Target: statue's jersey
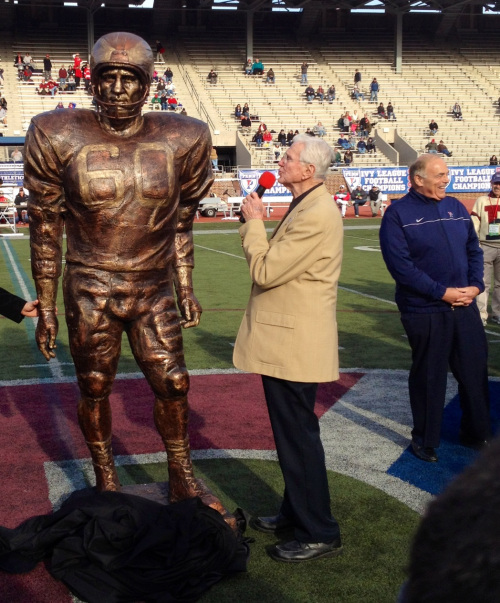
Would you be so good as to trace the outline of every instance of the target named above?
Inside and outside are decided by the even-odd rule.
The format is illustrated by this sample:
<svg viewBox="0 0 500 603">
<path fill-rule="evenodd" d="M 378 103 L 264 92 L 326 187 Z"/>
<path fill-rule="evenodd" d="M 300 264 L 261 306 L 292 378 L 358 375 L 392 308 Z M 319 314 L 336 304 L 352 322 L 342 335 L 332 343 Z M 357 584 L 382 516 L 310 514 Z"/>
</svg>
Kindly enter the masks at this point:
<svg viewBox="0 0 500 603">
<path fill-rule="evenodd" d="M 200 121 L 175 114 L 145 114 L 140 129 L 130 136 L 118 136 L 104 128 L 95 112 L 87 110 L 67 110 L 44 113 L 33 118 L 26 138 L 25 151 L 25 186 L 30 192 L 29 212 L 32 247 L 32 266 L 35 277 L 58 277 L 60 270 L 63 225 L 67 235 L 67 263 L 114 271 L 164 270 L 173 263 L 191 265 L 193 252 L 191 230 L 199 200 L 207 194 L 213 180 L 210 159 L 211 142 L 208 127 Z"/>
</svg>

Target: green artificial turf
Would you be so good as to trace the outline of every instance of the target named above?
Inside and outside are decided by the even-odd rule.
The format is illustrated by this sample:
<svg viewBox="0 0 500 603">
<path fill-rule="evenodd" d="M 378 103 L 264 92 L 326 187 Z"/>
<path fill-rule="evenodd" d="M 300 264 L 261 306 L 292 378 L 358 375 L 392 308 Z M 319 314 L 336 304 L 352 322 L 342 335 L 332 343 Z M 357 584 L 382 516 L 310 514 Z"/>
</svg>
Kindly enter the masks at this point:
<svg viewBox="0 0 500 603">
<path fill-rule="evenodd" d="M 340 361 L 342 368 L 382 368 L 407 370 L 410 365 L 410 351 L 394 300 L 394 283 L 386 269 L 379 250 L 377 229 L 363 229 L 351 227 L 377 225 L 380 221 L 363 219 L 358 222 L 350 220 L 345 224 L 343 265 L 339 285 L 337 316 L 339 329 Z M 195 224 L 195 269 L 193 273 L 195 292 L 204 309 L 200 326 L 183 331 L 186 362 L 189 369 L 231 368 L 233 344 L 250 292 L 251 284 L 236 222 Z M 0 331 L 3 341 L 8 341 L 11 353 L 4 355 L 0 362 L 2 373 L 13 378 L 50 377 L 49 367 L 34 345 L 34 329 L 32 321 L 26 319 L 20 327 L 3 318 L 0 322 Z M 0 285 L 22 296 L 19 280 L 23 281 L 33 298 L 35 294 L 30 274 L 29 241 L 27 236 L 21 240 L 0 240 Z M 64 318 L 64 307 L 60 286 L 58 305 L 61 314 L 57 353 L 64 376 L 74 374 L 68 347 L 68 338 Z M 488 323 L 487 334 L 489 344 L 489 375 L 500 376 L 500 326 Z M 124 336 L 122 354 L 119 366 L 119 372 L 137 372 L 138 368 Z M 269 222 L 266 227 L 272 229 L 275 223 Z"/>
<path fill-rule="evenodd" d="M 401 584 L 404 580 L 409 544 L 420 517 L 403 504 L 379 490 L 352 478 L 329 472 L 329 479 L 332 509 L 341 527 L 344 552 L 340 557 L 322 559 L 298 565 L 274 562 L 265 551 L 279 540 L 273 535 L 262 534 L 248 527 L 245 536 L 256 539 L 250 546 L 248 573 L 229 578 L 218 584 L 200 600 L 204 603 L 272 603 L 279 601 L 302 603 L 320 602 L 357 603 L 387 603 L 395 601 Z M 278 510 L 283 490 L 282 476 L 277 462 L 241 459 L 198 460 L 194 463 L 196 473 L 219 497 L 229 511 L 240 507 L 253 516 L 274 514 Z M 164 481 L 167 474 L 166 464 L 160 463 L 138 466 L 132 465 L 118 468 L 122 484 Z M 293 539 L 293 533 L 284 534 L 284 540 Z"/>
</svg>

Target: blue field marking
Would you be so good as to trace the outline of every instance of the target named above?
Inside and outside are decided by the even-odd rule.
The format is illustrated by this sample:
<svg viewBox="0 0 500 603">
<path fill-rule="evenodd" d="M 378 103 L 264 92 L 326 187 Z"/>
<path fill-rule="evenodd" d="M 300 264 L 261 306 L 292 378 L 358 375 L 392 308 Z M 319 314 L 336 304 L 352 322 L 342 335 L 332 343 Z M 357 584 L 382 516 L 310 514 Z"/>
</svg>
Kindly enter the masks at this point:
<svg viewBox="0 0 500 603">
<path fill-rule="evenodd" d="M 444 411 L 440 446 L 437 450 L 439 463 L 426 463 L 416 458 L 409 449 L 405 450 L 397 461 L 388 468 L 388 474 L 434 495 L 439 494 L 449 482 L 474 461 L 478 454 L 475 450 L 459 445 L 459 429 L 461 413 L 458 395 L 449 402 Z M 491 412 L 494 434 L 498 433 L 500 429 L 500 382 L 494 381 L 489 383 L 490 389 Z"/>
</svg>

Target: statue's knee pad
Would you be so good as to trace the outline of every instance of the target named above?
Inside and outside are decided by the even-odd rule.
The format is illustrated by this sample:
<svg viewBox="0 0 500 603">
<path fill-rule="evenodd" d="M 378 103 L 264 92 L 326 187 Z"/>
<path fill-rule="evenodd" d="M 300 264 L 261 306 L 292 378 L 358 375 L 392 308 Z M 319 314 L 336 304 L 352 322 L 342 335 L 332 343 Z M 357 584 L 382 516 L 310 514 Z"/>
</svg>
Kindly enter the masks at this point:
<svg viewBox="0 0 500 603">
<path fill-rule="evenodd" d="M 186 369 L 177 368 L 165 374 L 162 382 L 161 389 L 163 390 L 159 397 L 168 399 L 186 396 L 189 390 L 189 375 Z"/>
<path fill-rule="evenodd" d="M 109 375 L 96 371 L 77 374 L 78 384 L 83 399 L 101 399 L 109 396 L 112 388 L 113 380 Z"/>
</svg>

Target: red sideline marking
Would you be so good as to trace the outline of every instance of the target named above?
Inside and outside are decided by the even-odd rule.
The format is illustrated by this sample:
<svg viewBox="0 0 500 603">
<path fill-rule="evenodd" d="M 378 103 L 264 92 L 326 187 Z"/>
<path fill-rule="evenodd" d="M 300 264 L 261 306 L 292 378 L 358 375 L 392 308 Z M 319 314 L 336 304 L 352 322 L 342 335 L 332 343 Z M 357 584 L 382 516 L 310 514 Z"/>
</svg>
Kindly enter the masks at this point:
<svg viewBox="0 0 500 603">
<path fill-rule="evenodd" d="M 76 411 L 78 392 L 76 384 L 63 383 L 34 386 L 5 387 L 0 394 L 0 476 L 3 486 L 0 501 L 0 524 L 12 527 L 29 516 L 50 512 L 50 506 L 43 468 L 43 461 L 88 458 L 89 454 L 77 422 Z M 260 377 L 255 375 L 235 374 L 198 376 L 191 378 L 190 403 L 190 440 L 193 449 L 248 449 L 269 450 L 274 448 Z M 157 452 L 165 450 L 153 422 L 153 395 L 144 379 L 116 381 L 111 399 L 113 410 L 113 445 L 115 454 L 126 455 Z M 317 400 L 317 413 L 320 417 L 359 380 L 362 374 L 343 374 L 338 382 L 320 385 Z"/>
</svg>

